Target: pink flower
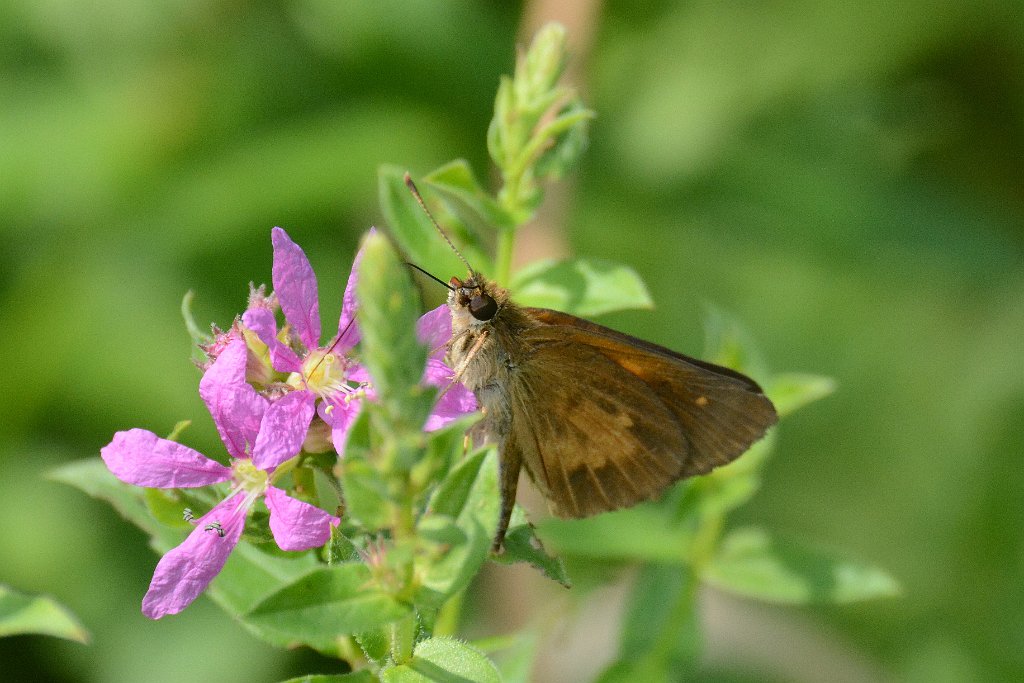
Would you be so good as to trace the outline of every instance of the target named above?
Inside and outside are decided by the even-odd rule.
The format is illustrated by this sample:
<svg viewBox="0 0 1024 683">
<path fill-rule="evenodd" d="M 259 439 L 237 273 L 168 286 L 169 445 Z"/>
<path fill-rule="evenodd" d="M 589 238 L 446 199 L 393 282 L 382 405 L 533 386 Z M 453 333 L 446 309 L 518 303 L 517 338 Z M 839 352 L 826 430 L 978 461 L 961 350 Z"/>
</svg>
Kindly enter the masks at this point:
<svg viewBox="0 0 1024 683">
<path fill-rule="evenodd" d="M 180 612 L 199 596 L 223 567 L 242 534 L 247 515 L 258 498 L 263 497 L 270 512 L 269 526 L 276 542 L 283 550 L 306 550 L 323 545 L 330 538 L 331 526 L 337 526 L 341 520 L 310 504 L 295 499 L 270 484 L 274 469 L 300 452 L 305 431 L 294 428 L 297 414 L 308 423 L 312 416 L 313 404 L 304 404 L 301 396 L 289 394 L 271 403 L 257 393 L 245 380 L 247 350 L 245 341 L 238 336 L 227 343 L 200 381 L 200 394 L 209 409 L 232 461 L 228 468 L 194 450 L 139 428 L 116 433 L 111 443 L 100 451 L 108 468 L 121 480 L 137 486 L 164 488 L 190 488 L 231 481 L 230 495 L 199 519 L 188 537 L 160 559 L 142 606 L 144 615 L 154 619 Z"/>
<path fill-rule="evenodd" d="M 443 362 L 447 345 L 452 335 L 450 310 L 446 303 L 421 316 L 417 323 L 416 329 L 418 340 L 430 349 L 424 376 L 423 382 L 440 388 L 443 394 L 434 407 L 424 426 L 424 431 L 433 431 L 446 425 L 458 418 L 477 410 L 477 405 L 474 395 L 460 383 L 454 382 L 454 370 Z"/>
<path fill-rule="evenodd" d="M 254 296 L 242 318 L 243 325 L 254 332 L 268 349 L 274 371 L 290 374 L 286 383 L 293 388 L 287 410 L 281 409 L 280 423 L 282 429 L 305 437 L 316 404 L 316 414 L 331 427 L 331 437 L 338 455 L 343 454 L 349 430 L 361 411 L 363 398 L 374 396 L 368 372 L 348 354 L 361 338 L 355 320 L 357 305 L 355 291 L 361 252 L 355 258 L 344 294 L 337 334 L 324 346 L 319 345 L 321 330 L 316 276 L 304 252 L 280 227 L 272 230 L 274 254 L 272 273 L 273 292 L 288 324 L 285 341 L 281 339 L 274 314 L 273 301 L 261 296 Z M 423 381 L 436 386 L 448 387 L 454 374 L 441 360 L 444 348 L 451 336 L 451 322 L 447 307 L 443 306 L 422 317 L 417 329 L 421 340 L 436 350 L 427 364 Z M 436 429 L 477 408 L 473 395 L 457 382 L 445 393 L 423 427 L 428 430 Z"/>
</svg>

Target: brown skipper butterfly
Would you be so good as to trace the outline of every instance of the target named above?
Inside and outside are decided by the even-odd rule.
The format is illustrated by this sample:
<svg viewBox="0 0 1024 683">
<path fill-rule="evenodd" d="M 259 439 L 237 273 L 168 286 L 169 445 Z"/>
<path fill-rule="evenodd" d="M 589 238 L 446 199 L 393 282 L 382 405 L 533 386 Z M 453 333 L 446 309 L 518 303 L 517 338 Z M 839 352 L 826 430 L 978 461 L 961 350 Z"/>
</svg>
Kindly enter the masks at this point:
<svg viewBox="0 0 1024 683">
<path fill-rule="evenodd" d="M 492 549 L 500 550 L 515 503 L 519 475 L 523 466 L 557 517 L 580 518 L 636 504 L 654 498 L 679 479 L 706 473 L 739 457 L 777 421 L 776 409 L 755 381 L 736 371 L 690 357 L 562 312 L 520 306 L 511 301 L 507 290 L 474 271 L 429 212 L 407 173 L 404 181 L 441 234 L 470 271 L 465 280 L 453 276 L 447 285 L 453 332 L 446 357 L 457 379 L 474 393 L 485 417 L 478 427 L 487 441 L 498 444 L 502 511 Z"/>
</svg>

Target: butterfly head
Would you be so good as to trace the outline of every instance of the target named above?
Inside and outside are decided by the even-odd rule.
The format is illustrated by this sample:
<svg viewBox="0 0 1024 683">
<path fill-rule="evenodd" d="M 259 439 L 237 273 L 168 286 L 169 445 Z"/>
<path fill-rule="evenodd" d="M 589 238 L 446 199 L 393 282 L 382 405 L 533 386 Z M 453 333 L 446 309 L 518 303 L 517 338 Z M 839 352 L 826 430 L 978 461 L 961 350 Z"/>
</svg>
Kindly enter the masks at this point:
<svg viewBox="0 0 1024 683">
<path fill-rule="evenodd" d="M 478 274 L 472 272 L 465 281 L 453 276 L 449 282 L 451 289 L 448 298 L 448 304 L 452 311 L 453 318 L 461 318 L 468 324 L 478 325 L 492 321 L 501 309 L 507 298 L 507 293 Z"/>
</svg>

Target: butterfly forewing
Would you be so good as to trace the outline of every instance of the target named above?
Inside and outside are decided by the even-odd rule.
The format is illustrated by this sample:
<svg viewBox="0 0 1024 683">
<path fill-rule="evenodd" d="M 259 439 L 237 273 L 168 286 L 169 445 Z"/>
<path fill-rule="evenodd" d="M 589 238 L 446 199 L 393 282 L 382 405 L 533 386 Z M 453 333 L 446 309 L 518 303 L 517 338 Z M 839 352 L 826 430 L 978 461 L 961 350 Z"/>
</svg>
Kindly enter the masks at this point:
<svg viewBox="0 0 1024 683">
<path fill-rule="evenodd" d="M 673 418 L 649 387 L 590 347 L 560 348 L 567 342 L 537 334 L 532 359 L 515 374 L 510 390 L 511 431 L 503 446 L 503 456 L 519 457 L 557 515 L 568 517 L 581 517 L 635 504 L 650 497 L 679 478 L 685 464 L 688 446 Z"/>
<path fill-rule="evenodd" d="M 682 477 L 704 473 L 739 456 L 777 420 L 773 407 L 754 382 L 734 371 L 701 362 L 566 314 L 542 309 L 526 309 L 541 324 L 523 333 L 531 352 L 529 360 L 514 373 L 508 393 L 512 429 L 503 447 L 503 458 L 522 461 L 559 516 L 580 517 L 631 505 L 652 497 Z"/>
</svg>

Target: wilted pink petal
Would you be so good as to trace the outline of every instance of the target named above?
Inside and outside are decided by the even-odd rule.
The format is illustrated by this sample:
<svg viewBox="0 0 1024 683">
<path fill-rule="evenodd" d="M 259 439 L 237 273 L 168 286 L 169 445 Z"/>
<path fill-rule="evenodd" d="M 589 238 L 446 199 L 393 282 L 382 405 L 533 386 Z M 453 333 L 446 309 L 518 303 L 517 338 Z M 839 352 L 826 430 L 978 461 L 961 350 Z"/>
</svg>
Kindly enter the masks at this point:
<svg viewBox="0 0 1024 683">
<path fill-rule="evenodd" d="M 446 304 L 442 305 L 426 313 L 417 321 L 416 328 L 417 337 L 420 342 L 427 346 L 431 357 L 439 360 L 443 358 L 446 350 L 446 346 L 452 335 L 451 318 L 450 308 Z"/>
<path fill-rule="evenodd" d="M 199 596 L 222 569 L 241 536 L 247 511 L 238 507 L 244 499 L 244 494 L 238 493 L 221 502 L 197 522 L 197 526 L 181 544 L 164 555 L 157 565 L 148 591 L 142 602 L 142 611 L 148 618 L 157 619 L 167 614 L 179 613 Z M 206 525 L 219 524 L 224 536 L 216 529 L 206 530 Z"/>
<path fill-rule="evenodd" d="M 477 410 L 477 402 L 472 392 L 467 389 L 459 382 L 452 384 L 453 370 L 439 360 L 433 359 L 428 359 L 423 382 L 439 387 L 443 391 L 447 390 L 434 407 L 424 426 L 424 431 L 432 431 L 443 427 L 456 419 Z"/>
<path fill-rule="evenodd" d="M 360 249 L 354 259 L 344 294 L 338 329 L 339 339 L 337 347 L 338 352 L 343 353 L 354 347 L 360 339 L 360 334 L 355 321 L 355 317 L 358 306 L 355 292 L 358 278 L 358 270 L 364 250 Z M 371 228 L 368 235 L 374 235 L 375 229 Z"/>
<path fill-rule="evenodd" d="M 268 346 L 272 367 L 279 372 L 296 372 L 301 370 L 301 360 L 294 351 L 277 338 L 276 320 L 273 312 L 265 307 L 248 308 L 243 314 L 242 321 L 245 327 L 255 332 L 261 341 Z"/>
<path fill-rule="evenodd" d="M 301 339 L 307 349 L 317 349 L 321 333 L 316 276 L 303 250 L 291 240 L 283 229 L 276 227 L 272 231 L 272 240 L 274 251 L 272 274 L 272 279 L 274 290 L 286 319 Z"/>
<path fill-rule="evenodd" d="M 339 525 L 340 519 L 325 512 L 317 507 L 290 497 L 283 490 L 269 486 L 265 495 L 265 501 L 270 513 L 269 524 L 276 543 L 281 549 L 289 551 L 300 551 L 324 545 L 330 538 L 330 527 Z"/>
<path fill-rule="evenodd" d="M 230 469 L 181 444 L 161 438 L 149 431 L 141 429 L 132 429 L 115 433 L 111 443 L 101 450 L 101 457 L 112 473 L 124 482 L 139 486 L 162 488 L 185 488 L 202 486 L 229 480 L 232 474 Z"/>
<path fill-rule="evenodd" d="M 199 386 L 199 393 L 209 409 L 222 439 L 230 455 L 234 457 L 247 457 L 246 446 L 255 443 L 260 424 L 268 402 L 245 381 L 247 349 L 244 340 L 240 338 L 231 341 L 204 375 Z"/>
<path fill-rule="evenodd" d="M 322 402 L 318 408 L 318 413 L 323 421 L 331 426 L 331 436 L 335 449 L 339 456 L 343 456 L 347 442 L 349 431 L 362 410 L 362 399 L 354 399 L 346 402 L 342 396 L 335 401 L 329 403 L 326 401 Z"/>
<path fill-rule="evenodd" d="M 314 413 L 315 394 L 306 390 L 297 390 L 289 393 L 273 402 L 266 411 L 252 453 L 252 462 L 259 469 L 268 470 L 274 468 L 295 455 L 300 451 Z"/>
</svg>

